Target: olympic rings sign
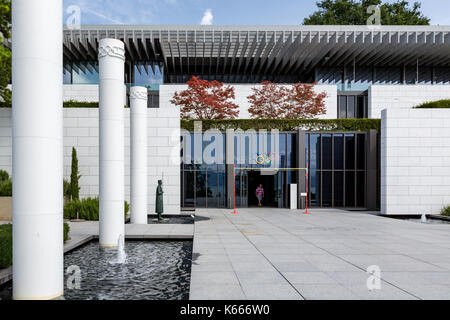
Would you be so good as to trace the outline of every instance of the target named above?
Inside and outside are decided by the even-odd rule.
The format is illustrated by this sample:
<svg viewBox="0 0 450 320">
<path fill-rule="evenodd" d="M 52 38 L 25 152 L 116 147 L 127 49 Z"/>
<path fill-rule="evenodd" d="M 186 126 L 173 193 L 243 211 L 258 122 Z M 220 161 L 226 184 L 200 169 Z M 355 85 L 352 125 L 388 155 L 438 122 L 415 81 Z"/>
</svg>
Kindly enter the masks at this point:
<svg viewBox="0 0 450 320">
<path fill-rule="evenodd" d="M 262 165 L 266 164 L 269 165 L 273 162 L 271 161 L 275 161 L 276 157 L 276 153 L 274 152 L 272 152 L 268 154 L 266 153 L 255 153 L 256 157 L 255 160 L 258 165 Z"/>
</svg>

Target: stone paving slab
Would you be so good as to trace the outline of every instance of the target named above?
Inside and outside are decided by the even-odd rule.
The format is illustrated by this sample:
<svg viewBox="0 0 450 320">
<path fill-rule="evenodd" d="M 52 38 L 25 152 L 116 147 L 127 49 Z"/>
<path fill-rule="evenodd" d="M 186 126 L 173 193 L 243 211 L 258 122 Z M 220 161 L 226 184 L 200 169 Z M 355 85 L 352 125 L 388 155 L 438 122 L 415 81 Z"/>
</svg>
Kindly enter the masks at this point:
<svg viewBox="0 0 450 320">
<path fill-rule="evenodd" d="M 222 300 L 269 299 L 283 300 L 292 299 L 366 300 L 399 299 L 450 299 L 450 225 L 424 224 L 381 217 L 363 212 L 353 212 L 338 210 L 312 210 L 312 215 L 305 215 L 300 212 L 282 209 L 250 209 L 242 209 L 238 215 L 233 215 L 228 209 L 199 209 L 196 213 L 206 218 L 195 223 L 194 247 L 191 280 L 190 299 Z M 367 290 L 368 277 L 367 268 L 375 265 L 381 268 L 381 290 Z"/>
<path fill-rule="evenodd" d="M 155 224 L 141 225 L 125 224 L 125 239 L 132 239 L 163 240 L 188 240 L 193 239 L 194 231 L 194 225 L 184 224 L 176 224 L 172 225 L 164 224 Z M 84 222 L 69 222 L 70 228 L 70 236 L 74 237 L 87 235 L 91 235 L 98 238 L 99 234 L 99 223 L 96 221 L 86 221 Z"/>
</svg>

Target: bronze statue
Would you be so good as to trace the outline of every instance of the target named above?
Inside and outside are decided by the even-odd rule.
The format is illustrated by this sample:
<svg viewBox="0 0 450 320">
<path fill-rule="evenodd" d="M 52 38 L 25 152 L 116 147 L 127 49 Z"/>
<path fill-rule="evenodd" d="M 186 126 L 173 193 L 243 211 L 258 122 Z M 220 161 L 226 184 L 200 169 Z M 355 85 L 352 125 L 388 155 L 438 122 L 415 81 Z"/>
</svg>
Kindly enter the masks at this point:
<svg viewBox="0 0 450 320">
<path fill-rule="evenodd" d="M 156 192 L 156 206 L 155 211 L 158 215 L 158 219 L 159 221 L 163 220 L 162 215 L 164 211 L 163 206 L 163 196 L 164 192 L 162 186 L 163 183 L 162 180 L 158 180 L 158 186 Z"/>
</svg>

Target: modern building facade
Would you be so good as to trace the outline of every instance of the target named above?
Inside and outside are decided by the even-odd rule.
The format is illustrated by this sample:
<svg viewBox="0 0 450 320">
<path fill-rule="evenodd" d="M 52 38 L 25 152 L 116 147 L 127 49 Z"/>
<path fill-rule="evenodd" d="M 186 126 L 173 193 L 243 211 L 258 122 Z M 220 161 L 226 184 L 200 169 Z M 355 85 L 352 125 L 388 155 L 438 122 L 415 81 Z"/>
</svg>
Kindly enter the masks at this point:
<svg viewBox="0 0 450 320">
<path fill-rule="evenodd" d="M 125 43 L 125 87 L 146 86 L 148 90 L 148 211 L 153 214 L 154 194 L 158 179 L 163 178 L 166 192 L 166 213 L 179 213 L 181 208 L 224 208 L 233 206 L 236 190 L 236 204 L 240 207 L 255 206 L 254 191 L 257 184 L 263 184 L 266 191 L 267 205 L 282 208 L 289 207 L 292 197 L 290 185 L 297 184 L 298 206 L 304 205 L 303 195 L 308 190 L 310 206 L 378 210 L 386 214 L 436 213 L 450 202 L 450 183 L 448 165 L 450 161 L 450 128 L 444 120 L 450 111 L 410 110 L 414 106 L 424 102 L 450 98 L 450 27 L 430 26 L 384 26 L 371 29 L 365 26 L 138 26 L 87 25 L 80 30 L 64 30 L 64 100 L 98 102 L 98 40 L 105 38 L 119 39 Z M 224 157 L 214 164 L 194 160 L 197 151 L 206 148 L 215 138 L 180 130 L 180 110 L 169 102 L 175 92 L 186 88 L 185 82 L 195 75 L 205 79 L 222 81 L 234 86 L 241 119 L 249 118 L 247 96 L 265 80 L 287 85 L 296 82 L 317 83 L 315 91 L 327 93 L 325 119 L 382 118 L 382 131 L 353 132 L 296 130 L 275 135 L 261 133 L 219 132 Z M 82 196 L 98 196 L 98 109 L 64 109 L 64 134 L 65 176 L 70 175 L 70 151 L 73 145 L 77 148 L 80 162 Z M 10 110 L 0 110 L 2 153 L 0 157 L 0 167 L 11 171 Z M 125 109 L 125 197 L 129 199 L 130 172 L 129 161 L 129 110 Z M 282 170 L 266 174 L 257 161 L 258 154 L 264 154 Z M 173 161 L 181 149 L 183 163 Z M 307 166 L 309 170 L 307 181 L 304 170 Z"/>
</svg>

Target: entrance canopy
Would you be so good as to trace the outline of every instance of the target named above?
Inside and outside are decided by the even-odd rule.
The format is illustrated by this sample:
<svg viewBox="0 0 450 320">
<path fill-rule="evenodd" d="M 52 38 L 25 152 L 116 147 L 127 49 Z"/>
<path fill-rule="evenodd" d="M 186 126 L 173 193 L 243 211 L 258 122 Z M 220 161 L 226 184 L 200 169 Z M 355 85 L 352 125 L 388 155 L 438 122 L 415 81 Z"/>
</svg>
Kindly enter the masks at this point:
<svg viewBox="0 0 450 320">
<path fill-rule="evenodd" d="M 350 64 L 356 64 L 362 66 L 384 66 L 415 65 L 419 59 L 420 65 L 431 66 L 450 66 L 450 27 L 432 26 L 383 26 L 371 29 L 367 26 L 173 26 L 151 25 L 83 25 L 81 30 L 64 30 L 64 61 L 67 68 L 73 65 L 82 69 L 95 69 L 97 58 L 99 40 L 103 38 L 115 38 L 125 42 L 127 63 L 142 65 L 142 70 L 148 73 L 148 61 L 160 61 L 170 75 L 197 74 L 245 74 L 258 75 L 277 74 L 282 75 L 311 74 L 317 66 L 326 67 Z"/>
</svg>

